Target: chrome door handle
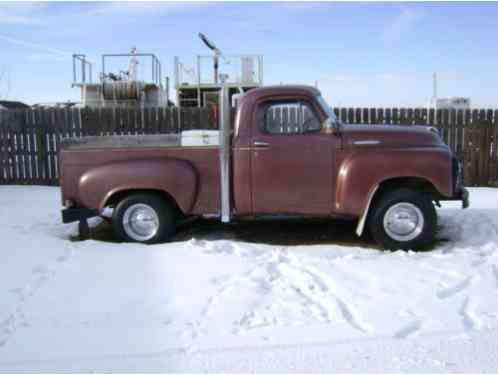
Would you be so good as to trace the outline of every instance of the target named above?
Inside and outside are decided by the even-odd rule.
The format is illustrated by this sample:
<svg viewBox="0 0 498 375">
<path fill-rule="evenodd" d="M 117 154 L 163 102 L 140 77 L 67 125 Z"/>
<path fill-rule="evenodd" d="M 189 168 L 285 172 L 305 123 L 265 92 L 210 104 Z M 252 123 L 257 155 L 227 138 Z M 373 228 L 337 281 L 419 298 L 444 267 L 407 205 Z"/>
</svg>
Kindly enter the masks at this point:
<svg viewBox="0 0 498 375">
<path fill-rule="evenodd" d="M 254 141 L 253 144 L 254 146 L 259 147 L 269 147 L 270 145 L 269 143 L 260 141 Z"/>
</svg>

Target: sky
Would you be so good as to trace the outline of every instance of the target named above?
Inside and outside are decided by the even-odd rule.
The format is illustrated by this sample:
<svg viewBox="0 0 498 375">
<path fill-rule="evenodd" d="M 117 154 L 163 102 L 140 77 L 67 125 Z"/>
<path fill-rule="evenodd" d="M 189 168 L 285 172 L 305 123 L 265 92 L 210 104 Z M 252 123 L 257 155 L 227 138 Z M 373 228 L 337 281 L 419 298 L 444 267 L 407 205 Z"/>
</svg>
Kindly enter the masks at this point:
<svg viewBox="0 0 498 375">
<path fill-rule="evenodd" d="M 470 97 L 473 107 L 498 108 L 498 44 L 498 3 L 370 3 L 266 2 L 248 3 L 193 2 L 186 3 L 68 2 L 18 3 L 0 2 L 0 96 L 32 103 L 79 100 L 79 90 L 72 87 L 72 53 L 84 53 L 94 64 L 94 72 L 101 71 L 100 56 L 104 53 L 126 53 L 135 45 L 139 52 L 156 54 L 161 62 L 163 75 L 174 76 L 173 59 L 178 55 L 186 61 L 194 61 L 194 55 L 210 53 L 197 36 L 198 31 L 207 34 L 225 54 L 262 54 L 264 58 L 264 84 L 296 83 L 317 85 L 332 106 L 426 106 L 433 94 L 433 72 L 437 72 L 439 97 L 457 96 Z M 128 68 L 125 60 L 121 69 Z"/>
</svg>

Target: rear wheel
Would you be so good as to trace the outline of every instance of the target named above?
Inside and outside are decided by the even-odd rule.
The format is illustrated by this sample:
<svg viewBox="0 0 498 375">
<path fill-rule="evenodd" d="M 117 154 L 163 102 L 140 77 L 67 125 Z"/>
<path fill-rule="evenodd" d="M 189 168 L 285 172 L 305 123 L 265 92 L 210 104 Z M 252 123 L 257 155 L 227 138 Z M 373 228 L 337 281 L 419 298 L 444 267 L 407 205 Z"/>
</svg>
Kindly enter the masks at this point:
<svg viewBox="0 0 498 375">
<path fill-rule="evenodd" d="M 386 249 L 395 250 L 399 249 L 406 250 L 412 249 L 413 250 L 419 249 L 434 242 L 437 223 L 437 215 L 431 199 L 428 195 L 409 189 L 400 189 L 387 193 L 385 193 L 375 205 L 369 220 L 369 228 L 374 240 Z"/>
<path fill-rule="evenodd" d="M 153 194 L 134 194 L 128 196 L 119 202 L 113 213 L 113 225 L 114 231 L 118 239 L 125 242 L 136 242 L 149 244 L 167 241 L 174 234 L 175 228 L 175 216 L 173 210 L 168 203 L 159 197 Z"/>
</svg>

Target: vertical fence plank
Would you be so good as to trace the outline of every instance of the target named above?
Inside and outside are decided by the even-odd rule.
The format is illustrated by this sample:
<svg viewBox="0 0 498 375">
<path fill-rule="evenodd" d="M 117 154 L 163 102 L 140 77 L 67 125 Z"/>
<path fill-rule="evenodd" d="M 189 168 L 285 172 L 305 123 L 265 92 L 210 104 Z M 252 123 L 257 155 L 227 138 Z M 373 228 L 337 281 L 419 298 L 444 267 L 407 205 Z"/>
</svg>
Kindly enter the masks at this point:
<svg viewBox="0 0 498 375">
<path fill-rule="evenodd" d="M 412 125 L 413 125 L 415 121 L 414 114 L 414 109 L 412 108 L 408 108 L 406 113 L 407 119 L 406 117 L 407 124 Z"/>
<path fill-rule="evenodd" d="M 35 128 L 36 140 L 37 164 L 38 164 L 39 176 L 38 175 L 41 184 L 46 184 L 47 173 L 46 164 L 46 149 L 45 138 L 46 130 L 45 116 L 45 112 L 41 109 L 35 110 L 36 116 L 36 124 Z"/>
<path fill-rule="evenodd" d="M 407 113 L 406 108 L 401 108 L 399 112 L 399 124 L 402 125 L 407 125 Z"/>
<path fill-rule="evenodd" d="M 423 125 L 422 115 L 421 113 L 421 109 L 416 107 L 413 113 L 413 123 L 416 125 Z"/>
<path fill-rule="evenodd" d="M 399 125 L 400 121 L 399 120 L 399 115 L 398 110 L 397 108 L 393 108 L 392 111 L 392 120 L 391 120 L 393 125 Z"/>
<path fill-rule="evenodd" d="M 423 108 L 422 107 L 421 112 L 420 124 L 427 125 L 428 123 L 428 112 L 427 108 Z"/>
<path fill-rule="evenodd" d="M 9 182 L 7 178 L 6 167 L 6 144 L 4 138 L 6 133 L 5 129 L 6 125 L 6 111 L 0 111 L 0 184 L 6 184 Z"/>
<path fill-rule="evenodd" d="M 475 108 L 472 112 L 471 124 L 469 131 L 470 135 L 469 139 L 470 143 L 470 169 L 471 173 L 470 177 L 471 185 L 476 187 L 479 176 L 479 162 L 478 158 L 479 152 L 479 138 L 478 134 L 479 118 L 479 111 Z"/>
<path fill-rule="evenodd" d="M 34 159 L 34 149 L 32 131 L 33 133 L 33 118 L 31 109 L 25 109 L 25 131 L 26 151 L 26 155 L 28 172 L 27 176 L 30 184 L 33 184 L 36 178 L 36 165 Z"/>
<path fill-rule="evenodd" d="M 386 108 L 385 111 L 385 124 L 389 125 L 392 124 L 392 109 L 390 108 Z"/>
<path fill-rule="evenodd" d="M 170 133 L 174 133 L 179 132 L 180 128 L 179 119 L 180 115 L 181 117 L 179 109 L 175 107 L 171 109 L 171 114 L 170 121 L 171 119 L 170 126 Z"/>
<path fill-rule="evenodd" d="M 289 108 L 287 107 L 283 107 L 282 110 L 282 132 L 285 133 L 289 133 L 290 129 L 289 128 Z"/>
<path fill-rule="evenodd" d="M 355 111 L 355 118 L 354 123 L 359 124 L 363 124 L 361 117 L 361 109 L 359 108 L 358 107 Z"/>
<path fill-rule="evenodd" d="M 498 110 L 494 111 L 492 126 L 492 138 L 491 153 L 492 157 L 491 174 L 490 179 L 491 177 L 491 183 L 496 187 L 498 183 Z"/>
<path fill-rule="evenodd" d="M 385 119 L 384 116 L 384 109 L 382 108 L 378 108 L 377 111 L 377 123 L 380 124 L 384 124 Z"/>
<path fill-rule="evenodd" d="M 377 112 L 376 108 L 370 108 L 369 113 L 369 123 L 373 124 L 377 124 L 378 123 L 377 116 Z"/>
<path fill-rule="evenodd" d="M 456 114 L 456 125 L 455 123 L 456 129 L 455 144 L 455 148 L 454 150 L 457 157 L 462 163 L 463 159 L 463 154 L 462 156 L 463 150 L 463 129 L 464 113 L 462 110 L 458 110 Z"/>
<path fill-rule="evenodd" d="M 49 184 L 52 185 L 56 179 L 55 162 L 54 157 L 55 159 L 55 147 L 54 143 L 55 131 L 54 116 L 55 116 L 53 107 L 48 112 L 48 126 L 49 126 L 47 134 L 47 152 L 49 175 Z"/>
<path fill-rule="evenodd" d="M 353 124 L 355 121 L 355 112 L 353 108 L 349 108 L 348 111 L 347 120 L 346 122 L 350 124 Z"/>
<path fill-rule="evenodd" d="M 371 123 L 370 119 L 369 118 L 369 109 L 367 108 L 363 108 L 362 113 L 362 124 L 367 124 Z"/>
<path fill-rule="evenodd" d="M 281 107 L 279 106 L 275 107 L 274 116 L 273 129 L 277 132 L 278 132 L 282 133 L 283 131 L 281 116 Z"/>
<path fill-rule="evenodd" d="M 455 109 L 451 109 L 449 113 L 449 121 L 448 125 L 449 139 L 449 145 L 454 153 L 456 153 L 457 145 L 456 146 L 457 126 L 457 112 Z"/>
<path fill-rule="evenodd" d="M 10 148 L 10 156 L 13 179 L 15 184 L 19 184 L 20 180 L 19 172 L 18 155 L 18 144 L 17 146 L 18 138 L 18 125 L 16 119 L 16 109 L 10 112 L 9 120 L 10 132 L 9 144 Z"/>
<path fill-rule="evenodd" d="M 447 145 L 451 146 L 450 141 L 450 137 L 449 118 L 449 113 L 450 113 L 448 109 L 444 109 L 443 111 L 442 109 L 442 127 L 444 134 L 444 140 Z"/>
<path fill-rule="evenodd" d="M 160 126 L 160 132 L 166 134 L 171 132 L 171 125 L 172 111 L 169 109 L 171 108 L 167 108 L 163 110 L 163 120 Z"/>
<path fill-rule="evenodd" d="M 340 111 L 339 120 L 344 123 L 348 122 L 347 121 L 347 109 L 345 108 L 341 108 Z"/>
<path fill-rule="evenodd" d="M 138 120 L 134 115 L 133 117 L 131 111 L 133 110 L 130 108 L 123 108 L 122 113 L 121 111 L 122 119 L 122 125 L 123 135 L 135 135 L 139 133 L 139 121 L 141 121 L 141 116 Z"/>
<path fill-rule="evenodd" d="M 492 112 L 491 110 L 482 110 L 481 131 L 481 165 L 482 169 L 481 174 L 481 178 L 479 182 L 479 186 L 487 186 L 490 180 L 489 177 L 489 168 L 491 156 L 490 154 L 491 140 L 491 134 Z"/>
</svg>

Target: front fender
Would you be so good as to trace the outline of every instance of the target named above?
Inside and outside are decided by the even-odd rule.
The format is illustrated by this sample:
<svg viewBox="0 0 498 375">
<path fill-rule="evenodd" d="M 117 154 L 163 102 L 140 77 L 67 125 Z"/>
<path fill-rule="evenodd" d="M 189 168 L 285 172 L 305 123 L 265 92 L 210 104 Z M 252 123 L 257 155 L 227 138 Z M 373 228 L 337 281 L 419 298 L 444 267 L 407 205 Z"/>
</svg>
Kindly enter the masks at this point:
<svg viewBox="0 0 498 375">
<path fill-rule="evenodd" d="M 88 208 L 103 209 L 108 199 L 114 194 L 121 191 L 141 189 L 148 189 L 166 192 L 174 198 L 182 212 L 188 213 L 194 205 L 198 189 L 198 178 L 194 167 L 188 162 L 183 160 L 158 158 L 159 159 L 127 160 L 108 163 L 91 169 L 82 174 L 78 182 L 78 194 L 82 204 Z"/>
<path fill-rule="evenodd" d="M 368 149 L 354 150 L 347 156 L 343 160 L 338 167 L 338 173 L 335 197 L 335 210 L 340 213 L 353 216 L 361 216 L 368 203 L 369 198 L 378 186 L 384 181 L 395 178 L 408 177 L 417 177 L 430 182 L 441 195 L 450 197 L 452 193 L 451 154 L 447 148 L 440 147 L 381 149 Z"/>
</svg>

